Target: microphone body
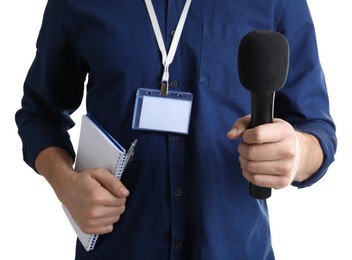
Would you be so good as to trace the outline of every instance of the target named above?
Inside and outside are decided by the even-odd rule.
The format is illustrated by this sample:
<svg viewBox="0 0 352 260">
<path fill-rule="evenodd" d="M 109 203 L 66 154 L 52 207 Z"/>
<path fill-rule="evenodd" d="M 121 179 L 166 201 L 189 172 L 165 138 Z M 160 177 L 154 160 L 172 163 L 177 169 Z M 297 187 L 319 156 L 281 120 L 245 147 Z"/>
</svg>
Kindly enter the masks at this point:
<svg viewBox="0 0 352 260">
<path fill-rule="evenodd" d="M 281 34 L 277 32 L 266 30 L 259 30 L 250 32 L 244 36 L 240 43 L 238 55 L 238 71 L 240 80 L 242 85 L 251 92 L 251 128 L 264 124 L 273 122 L 275 91 L 281 89 L 285 83 L 287 78 L 289 59 L 289 47 L 287 39 Z M 249 183 L 249 192 L 252 197 L 258 199 L 268 199 L 271 195 L 271 188 L 262 187 Z"/>
<path fill-rule="evenodd" d="M 251 92 L 251 120 L 250 127 L 252 128 L 264 124 L 273 122 L 274 103 L 275 93 L 268 92 L 266 93 L 255 92 Z M 271 188 L 262 187 L 249 183 L 249 192 L 252 197 L 258 199 L 265 199 L 271 197 Z"/>
</svg>

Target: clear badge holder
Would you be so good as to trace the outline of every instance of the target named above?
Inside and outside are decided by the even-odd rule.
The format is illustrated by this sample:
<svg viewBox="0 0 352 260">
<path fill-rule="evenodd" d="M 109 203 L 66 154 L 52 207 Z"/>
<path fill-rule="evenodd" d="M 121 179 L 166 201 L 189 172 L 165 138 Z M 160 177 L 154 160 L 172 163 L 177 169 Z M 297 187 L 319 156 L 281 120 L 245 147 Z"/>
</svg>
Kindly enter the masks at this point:
<svg viewBox="0 0 352 260">
<path fill-rule="evenodd" d="M 190 121 L 193 97 L 192 93 L 187 92 L 169 91 L 167 95 L 163 96 L 160 91 L 161 90 L 141 88 L 137 90 L 132 127 L 135 130 L 144 130 L 166 132 L 184 134 L 188 134 Z"/>
</svg>

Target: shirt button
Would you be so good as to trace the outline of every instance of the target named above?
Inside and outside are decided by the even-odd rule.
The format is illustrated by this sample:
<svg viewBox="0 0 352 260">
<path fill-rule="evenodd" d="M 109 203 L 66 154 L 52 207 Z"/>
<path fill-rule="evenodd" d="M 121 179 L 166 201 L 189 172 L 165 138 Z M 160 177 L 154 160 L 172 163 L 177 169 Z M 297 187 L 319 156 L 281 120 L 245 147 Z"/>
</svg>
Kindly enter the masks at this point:
<svg viewBox="0 0 352 260">
<path fill-rule="evenodd" d="M 181 197 L 183 194 L 183 190 L 179 188 L 175 190 L 175 194 L 177 197 Z"/>
<path fill-rule="evenodd" d="M 180 136 L 179 135 L 175 135 L 172 137 L 172 141 L 175 142 L 175 143 L 180 141 Z"/>
<path fill-rule="evenodd" d="M 185 244 L 181 241 L 177 241 L 179 242 L 176 242 L 176 248 L 179 250 L 183 249 L 184 245 Z"/>
<path fill-rule="evenodd" d="M 175 30 L 172 30 L 170 34 L 172 38 L 174 36 L 175 32 Z"/>
<path fill-rule="evenodd" d="M 178 85 L 178 81 L 176 80 L 174 80 L 170 82 L 170 87 L 172 88 L 176 88 Z"/>
</svg>

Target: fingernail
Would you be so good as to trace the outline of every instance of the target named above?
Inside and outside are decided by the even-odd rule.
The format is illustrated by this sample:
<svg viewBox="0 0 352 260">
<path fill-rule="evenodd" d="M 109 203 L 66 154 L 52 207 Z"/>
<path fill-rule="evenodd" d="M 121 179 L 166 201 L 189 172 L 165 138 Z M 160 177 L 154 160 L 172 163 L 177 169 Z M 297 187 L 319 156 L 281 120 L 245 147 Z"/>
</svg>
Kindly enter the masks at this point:
<svg viewBox="0 0 352 260">
<path fill-rule="evenodd" d="M 239 128 L 233 128 L 229 131 L 233 134 L 237 134 L 239 130 L 237 129 Z"/>
<path fill-rule="evenodd" d="M 128 188 L 125 188 L 124 186 L 120 188 L 119 191 L 122 195 L 128 195 L 129 193 L 130 192 L 126 189 Z"/>
<path fill-rule="evenodd" d="M 237 128 L 233 128 L 226 134 L 230 137 L 233 137 L 237 135 L 238 131 L 238 129 Z"/>
</svg>

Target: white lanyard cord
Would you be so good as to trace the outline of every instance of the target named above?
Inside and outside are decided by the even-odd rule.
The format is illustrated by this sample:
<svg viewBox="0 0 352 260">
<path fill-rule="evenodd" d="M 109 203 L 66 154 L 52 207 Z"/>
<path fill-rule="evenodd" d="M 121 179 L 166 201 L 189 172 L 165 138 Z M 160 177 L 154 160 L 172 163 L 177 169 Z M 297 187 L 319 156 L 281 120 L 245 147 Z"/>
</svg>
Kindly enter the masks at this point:
<svg viewBox="0 0 352 260">
<path fill-rule="evenodd" d="M 151 21 L 154 32 L 160 51 L 162 55 L 162 63 L 164 67 L 164 71 L 162 79 L 162 94 L 167 96 L 168 92 L 169 70 L 169 66 L 172 62 L 174 58 L 181 35 L 189 9 L 192 0 L 186 0 L 186 2 L 182 12 L 174 34 L 168 54 L 166 51 L 165 44 L 162 36 L 154 8 L 151 0 L 145 0 L 145 2 Z"/>
</svg>

